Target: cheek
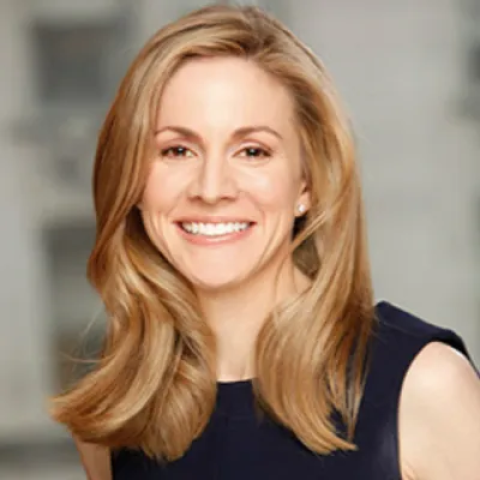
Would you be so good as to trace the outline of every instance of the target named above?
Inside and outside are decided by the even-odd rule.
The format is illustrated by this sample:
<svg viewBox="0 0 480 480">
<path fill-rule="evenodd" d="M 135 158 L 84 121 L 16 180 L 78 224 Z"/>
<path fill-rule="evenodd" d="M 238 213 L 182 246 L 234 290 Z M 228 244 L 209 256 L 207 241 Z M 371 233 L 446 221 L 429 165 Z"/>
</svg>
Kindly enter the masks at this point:
<svg viewBox="0 0 480 480">
<path fill-rule="evenodd" d="M 287 209 L 291 211 L 294 204 L 297 192 L 296 185 L 291 176 L 285 172 L 278 172 L 274 175 L 260 175 L 250 179 L 248 189 L 257 202 L 267 209 L 272 210 Z"/>
<path fill-rule="evenodd" d="M 175 205 L 177 199 L 181 192 L 181 182 L 176 178 L 171 178 L 162 171 L 162 169 L 154 166 L 147 179 L 144 192 L 142 198 L 142 210 L 145 212 L 153 211 L 158 212 L 167 211 Z"/>
</svg>

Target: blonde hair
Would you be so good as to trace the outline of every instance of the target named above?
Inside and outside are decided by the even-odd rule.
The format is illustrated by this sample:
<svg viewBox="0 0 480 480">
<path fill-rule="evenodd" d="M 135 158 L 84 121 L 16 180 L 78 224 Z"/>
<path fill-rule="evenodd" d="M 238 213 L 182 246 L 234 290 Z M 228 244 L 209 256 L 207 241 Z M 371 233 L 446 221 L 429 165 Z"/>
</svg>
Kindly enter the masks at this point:
<svg viewBox="0 0 480 480">
<path fill-rule="evenodd" d="M 67 426 L 76 437 L 113 448 L 126 447 L 141 449 L 149 456 L 167 460 L 179 459 L 204 429 L 216 404 L 215 337 L 200 313 L 193 290 L 152 245 L 145 232 L 136 205 L 141 197 L 147 172 L 157 108 L 166 82 L 185 60 L 200 57 L 235 56 L 253 61 L 285 86 L 292 96 L 304 155 L 312 205 L 307 215 L 296 225 L 291 254 L 298 267 L 313 280 L 309 289 L 267 317 L 257 339 L 255 394 L 261 405 L 273 418 L 292 431 L 305 446 L 321 455 L 339 449 L 354 449 L 354 429 L 363 392 L 369 340 L 374 321 L 371 283 L 364 230 L 361 193 L 355 158 L 354 146 L 349 127 L 331 82 L 318 58 L 284 26 L 256 7 L 214 6 L 202 8 L 164 27 L 150 39 L 134 61 L 121 84 L 100 133 L 95 161 L 93 186 L 97 224 L 96 242 L 88 262 L 88 275 L 103 301 L 109 318 L 104 347 L 96 368 L 70 389 L 53 399 L 52 417 Z M 346 428 L 343 434 L 333 418 L 338 414 Z"/>
</svg>

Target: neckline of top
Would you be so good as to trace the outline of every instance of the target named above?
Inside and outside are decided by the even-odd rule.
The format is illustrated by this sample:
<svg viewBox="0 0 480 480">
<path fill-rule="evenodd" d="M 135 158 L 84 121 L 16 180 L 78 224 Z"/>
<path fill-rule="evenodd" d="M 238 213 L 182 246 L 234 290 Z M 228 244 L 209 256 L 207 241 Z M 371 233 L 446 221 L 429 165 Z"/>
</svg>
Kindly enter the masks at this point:
<svg viewBox="0 0 480 480">
<path fill-rule="evenodd" d="M 218 413 L 231 418 L 246 418 L 253 417 L 254 411 L 253 379 L 241 379 L 243 380 L 227 381 L 217 381 L 217 398 L 216 409 Z"/>
<path fill-rule="evenodd" d="M 247 379 L 236 380 L 228 381 L 223 381 L 217 380 L 217 387 L 223 389 L 233 388 L 238 387 L 250 385 L 252 384 L 254 379 L 253 378 L 249 378 Z"/>
</svg>

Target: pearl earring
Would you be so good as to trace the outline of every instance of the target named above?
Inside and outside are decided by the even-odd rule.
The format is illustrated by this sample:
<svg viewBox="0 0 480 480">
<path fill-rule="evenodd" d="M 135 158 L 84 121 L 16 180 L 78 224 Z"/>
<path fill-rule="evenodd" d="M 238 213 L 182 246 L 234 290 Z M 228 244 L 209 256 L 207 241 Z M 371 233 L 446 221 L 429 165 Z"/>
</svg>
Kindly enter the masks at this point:
<svg viewBox="0 0 480 480">
<path fill-rule="evenodd" d="M 306 208 L 304 204 L 299 204 L 297 208 L 299 213 L 303 214 L 306 210 Z"/>
</svg>

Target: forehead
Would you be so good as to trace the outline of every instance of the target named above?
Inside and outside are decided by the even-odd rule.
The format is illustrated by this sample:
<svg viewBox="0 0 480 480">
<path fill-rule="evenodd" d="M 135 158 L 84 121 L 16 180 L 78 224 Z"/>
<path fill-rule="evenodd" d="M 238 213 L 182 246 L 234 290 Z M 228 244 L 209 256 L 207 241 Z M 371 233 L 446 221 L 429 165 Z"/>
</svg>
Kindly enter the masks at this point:
<svg viewBox="0 0 480 480">
<path fill-rule="evenodd" d="M 293 102 L 287 88 L 278 80 L 266 72 L 253 61 L 239 58 L 221 57 L 219 58 L 205 58 L 189 60 L 179 68 L 167 83 L 161 98 L 157 120 L 158 126 L 173 123 L 189 124 L 193 128 L 201 126 L 224 127 L 244 126 L 251 124 L 266 124 L 274 128 L 285 131 L 293 127 Z"/>
</svg>

